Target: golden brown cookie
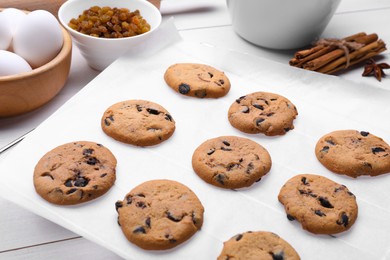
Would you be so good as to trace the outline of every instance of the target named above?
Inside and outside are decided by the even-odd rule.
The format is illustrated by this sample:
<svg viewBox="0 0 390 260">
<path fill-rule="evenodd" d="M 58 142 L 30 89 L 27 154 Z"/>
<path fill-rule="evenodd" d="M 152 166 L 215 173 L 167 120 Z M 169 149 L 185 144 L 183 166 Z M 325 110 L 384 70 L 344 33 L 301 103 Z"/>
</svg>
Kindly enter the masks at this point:
<svg viewBox="0 0 390 260">
<path fill-rule="evenodd" d="M 188 63 L 179 63 L 170 66 L 166 71 L 164 75 L 164 78 L 167 84 L 175 91 L 183 95 L 201 98 L 218 98 L 226 95 L 229 91 L 231 86 L 228 78 L 225 73 L 213 67 L 204 64 Z"/>
<path fill-rule="evenodd" d="M 45 154 L 38 162 L 35 168 L 33 180 L 36 192 L 44 199 L 52 203 L 60 205 L 69 205 L 78 204 L 95 199 L 108 191 L 112 186 L 116 179 L 116 159 L 109 149 L 105 148 L 103 145 L 92 142 L 84 141 L 78 141 L 64 144 L 57 147 Z"/>
<path fill-rule="evenodd" d="M 138 146 L 152 146 L 163 142 L 173 135 L 175 128 L 175 121 L 167 110 L 161 106 L 150 101 L 140 100 L 129 100 L 125 101 L 119 102 L 109 107 L 104 113 L 101 120 L 101 126 L 104 132 L 109 136 L 119 141 Z"/>
<path fill-rule="evenodd" d="M 355 223 L 358 215 L 358 207 L 355 196 L 350 192 L 346 186 L 337 183 L 325 177 L 311 174 L 302 174 L 294 177 L 287 181 L 281 189 L 278 197 L 279 201 L 283 204 L 289 220 L 296 220 L 301 223 L 303 229 L 315 234 L 334 234 L 346 231 Z"/>
<path fill-rule="evenodd" d="M 236 235 L 224 243 L 223 250 L 216 260 L 225 260 L 229 259 L 242 260 L 299 260 L 300 257 L 294 248 L 290 244 L 280 237 L 272 232 L 261 231 L 253 232 L 249 231 L 244 233 Z"/>
<path fill-rule="evenodd" d="M 283 135 L 294 128 L 293 121 L 298 114 L 297 110 L 294 104 L 290 102 L 287 98 L 277 94 L 265 92 L 255 92 L 239 98 L 230 106 L 228 113 L 228 119 L 231 125 L 242 132 L 253 134 L 262 133 L 268 136 Z"/>
<path fill-rule="evenodd" d="M 383 139 L 365 131 L 347 130 L 339 130 L 327 134 L 321 137 L 316 144 L 315 151 L 317 158 L 326 168 L 335 173 L 342 174 L 355 178 L 363 175 L 376 176 L 390 172 L 390 147 Z"/>
<path fill-rule="evenodd" d="M 142 183 L 136 187 L 126 195 L 123 201 L 117 201 L 115 205 L 118 213 L 118 222 L 124 234 L 128 240 L 141 248 L 148 250 L 163 250 L 173 248 L 187 240 L 195 234 L 202 227 L 204 209 L 197 196 L 186 186 L 178 182 L 170 180 L 153 180 Z"/>
<path fill-rule="evenodd" d="M 270 171 L 272 163 L 271 158 L 267 150 L 257 143 L 249 139 L 235 136 L 222 136 L 216 138 L 210 139 L 201 144 L 194 152 L 192 158 L 192 166 L 195 172 L 206 182 L 219 187 L 230 189 L 248 187 L 259 180 Z"/>
</svg>

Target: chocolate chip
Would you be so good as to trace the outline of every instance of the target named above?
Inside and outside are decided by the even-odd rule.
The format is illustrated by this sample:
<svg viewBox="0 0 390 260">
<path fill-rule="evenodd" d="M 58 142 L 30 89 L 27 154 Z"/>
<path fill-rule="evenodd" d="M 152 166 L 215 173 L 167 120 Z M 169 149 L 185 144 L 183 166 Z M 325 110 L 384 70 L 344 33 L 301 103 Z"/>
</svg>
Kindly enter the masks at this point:
<svg viewBox="0 0 390 260">
<path fill-rule="evenodd" d="M 223 141 L 223 144 L 227 145 L 225 146 L 230 146 L 230 143 L 226 141 Z"/>
<path fill-rule="evenodd" d="M 340 190 L 344 190 L 346 187 L 343 185 L 337 188 L 335 188 L 334 192 L 339 192 Z"/>
<path fill-rule="evenodd" d="M 276 101 L 278 99 L 276 98 L 271 98 L 270 101 Z"/>
<path fill-rule="evenodd" d="M 100 162 L 99 161 L 96 157 L 87 157 L 86 163 L 89 165 L 95 165 Z"/>
<path fill-rule="evenodd" d="M 132 196 L 130 195 L 126 197 L 126 201 L 127 205 L 130 205 L 132 202 Z"/>
<path fill-rule="evenodd" d="M 93 189 L 96 189 L 94 190 L 98 189 L 98 185 L 93 185 L 93 187 L 92 185 Z"/>
<path fill-rule="evenodd" d="M 307 178 L 306 177 L 302 177 L 301 180 L 301 181 L 304 185 L 308 185 L 310 183 L 307 182 Z"/>
<path fill-rule="evenodd" d="M 221 147 L 221 150 L 226 151 L 232 151 L 232 149 L 230 148 Z"/>
<path fill-rule="evenodd" d="M 331 145 L 335 145 L 336 144 L 332 141 L 334 140 L 328 139 L 330 140 L 326 140 L 327 143 Z"/>
<path fill-rule="evenodd" d="M 50 173 L 46 172 L 44 173 L 40 176 L 45 177 L 50 177 L 53 181 L 54 179 L 54 178 Z"/>
<path fill-rule="evenodd" d="M 123 202 L 121 201 L 117 201 L 115 204 L 116 211 L 118 212 L 118 209 L 122 207 L 123 207 Z"/>
<path fill-rule="evenodd" d="M 284 128 L 284 131 L 287 132 L 291 130 L 290 128 Z"/>
<path fill-rule="evenodd" d="M 380 147 L 374 147 L 376 148 L 372 148 L 372 153 L 375 154 L 382 152 L 386 152 L 384 151 L 386 150 Z"/>
<path fill-rule="evenodd" d="M 73 186 L 72 181 L 71 179 L 67 179 L 69 180 L 65 181 L 64 185 L 67 187 L 72 187 Z"/>
<path fill-rule="evenodd" d="M 73 188 L 69 190 L 65 193 L 68 195 L 73 193 L 77 191 L 79 189 L 75 188 Z"/>
<path fill-rule="evenodd" d="M 182 220 L 183 216 L 179 217 L 175 216 L 170 212 L 169 211 L 165 214 L 167 214 L 167 218 L 175 222 L 178 222 Z"/>
<path fill-rule="evenodd" d="M 333 206 L 328 200 L 328 199 L 321 196 L 318 198 L 318 199 L 321 205 L 322 206 L 326 208 L 333 208 Z"/>
<path fill-rule="evenodd" d="M 194 94 L 196 97 L 203 98 L 207 96 L 207 91 L 202 89 L 203 90 L 198 90 L 194 92 Z"/>
<path fill-rule="evenodd" d="M 320 151 L 320 152 L 325 153 L 327 153 L 329 151 L 330 147 L 328 146 L 324 146 Z"/>
<path fill-rule="evenodd" d="M 217 174 L 215 177 L 216 181 L 222 185 L 224 185 L 224 181 L 226 177 L 224 176 L 226 175 L 221 174 Z"/>
<path fill-rule="evenodd" d="M 254 166 L 252 162 L 249 162 L 248 166 L 247 164 L 246 173 L 248 174 L 252 173 L 251 172 L 254 168 Z"/>
<path fill-rule="evenodd" d="M 141 201 L 140 201 L 136 203 L 136 206 L 142 209 L 146 208 L 147 207 L 145 203 Z"/>
<path fill-rule="evenodd" d="M 245 98 L 247 96 L 243 96 L 239 97 L 237 100 L 236 98 L 236 103 L 240 104 L 241 100 Z"/>
<path fill-rule="evenodd" d="M 295 219 L 292 215 L 288 214 L 287 215 L 287 219 L 290 221 L 294 221 Z"/>
<path fill-rule="evenodd" d="M 214 75 L 210 72 L 208 72 L 208 73 L 211 79 Z"/>
<path fill-rule="evenodd" d="M 136 108 L 138 112 L 141 112 L 142 110 L 142 106 L 140 105 L 136 105 Z"/>
<path fill-rule="evenodd" d="M 249 107 L 245 106 L 242 107 L 244 108 L 240 111 L 243 113 L 249 113 L 250 111 Z"/>
<path fill-rule="evenodd" d="M 298 190 L 301 195 L 306 195 L 316 198 L 317 196 L 316 194 L 312 193 L 312 191 L 310 190 Z"/>
<path fill-rule="evenodd" d="M 150 228 L 151 226 L 151 218 L 149 217 L 147 217 L 145 221 L 146 226 Z"/>
<path fill-rule="evenodd" d="M 173 119 L 171 115 L 169 114 L 165 114 L 165 119 L 172 122 Z"/>
<path fill-rule="evenodd" d="M 222 79 L 220 79 L 219 82 L 221 85 L 225 84 L 224 80 Z"/>
<path fill-rule="evenodd" d="M 111 116 L 106 117 L 104 120 L 104 122 L 106 126 L 110 126 L 112 121 L 113 122 L 114 122 L 114 118 L 112 114 Z"/>
<path fill-rule="evenodd" d="M 146 109 L 149 114 L 155 115 L 159 115 L 160 112 L 157 110 L 152 108 L 148 108 Z"/>
<path fill-rule="evenodd" d="M 242 239 L 243 235 L 241 234 L 239 234 L 235 236 L 235 240 L 238 241 Z"/>
<path fill-rule="evenodd" d="M 227 171 L 231 171 L 235 166 L 239 167 L 239 164 L 235 163 L 231 163 L 227 165 L 226 168 Z"/>
<path fill-rule="evenodd" d="M 252 106 L 258 109 L 263 110 L 264 110 L 264 107 L 262 105 L 255 104 Z"/>
<path fill-rule="evenodd" d="M 172 243 L 176 243 L 178 241 L 176 239 L 172 238 L 168 240 L 170 241 L 168 242 Z"/>
<path fill-rule="evenodd" d="M 322 217 L 327 215 L 320 210 L 315 210 L 314 213 L 319 216 Z"/>
<path fill-rule="evenodd" d="M 105 177 L 107 174 L 108 173 L 104 173 L 100 175 L 101 178 Z"/>
<path fill-rule="evenodd" d="M 191 214 L 191 218 L 194 225 L 198 224 L 197 223 L 197 219 L 195 215 L 195 212 L 192 212 Z"/>
<path fill-rule="evenodd" d="M 268 117 L 270 117 L 274 115 L 276 113 L 273 112 L 271 112 L 265 115 Z"/>
<path fill-rule="evenodd" d="M 337 224 L 340 225 L 344 225 L 342 226 L 347 227 L 349 223 L 349 218 L 345 213 L 344 211 L 341 215 L 341 219 L 336 221 Z"/>
<path fill-rule="evenodd" d="M 137 194 L 136 195 L 136 196 L 145 198 L 145 195 L 141 193 Z"/>
<path fill-rule="evenodd" d="M 214 153 L 215 152 L 215 148 L 213 148 L 208 151 L 210 152 L 207 152 L 207 155 L 210 155 Z"/>
<path fill-rule="evenodd" d="M 144 227 L 140 226 L 138 227 L 132 231 L 134 232 L 132 233 L 141 233 L 146 234 L 146 231 Z"/>
<path fill-rule="evenodd" d="M 85 187 L 89 182 L 89 180 L 84 177 L 78 177 L 74 182 L 74 186 L 81 187 Z"/>
<path fill-rule="evenodd" d="M 258 126 L 264 121 L 266 120 L 262 118 L 258 118 L 257 120 L 256 118 L 256 126 Z"/>
<path fill-rule="evenodd" d="M 285 252 L 281 251 L 277 253 L 270 252 L 271 256 L 272 256 L 273 260 L 284 260 L 284 253 Z"/>
<path fill-rule="evenodd" d="M 182 82 L 179 86 L 178 90 L 180 94 L 188 94 L 190 91 L 190 86 L 187 84 L 183 83 Z"/>
<path fill-rule="evenodd" d="M 94 151 L 94 149 L 84 149 L 82 154 L 86 156 L 87 155 L 91 155 Z"/>
<path fill-rule="evenodd" d="M 361 131 L 360 134 L 365 137 L 369 135 L 369 132 Z"/>
</svg>

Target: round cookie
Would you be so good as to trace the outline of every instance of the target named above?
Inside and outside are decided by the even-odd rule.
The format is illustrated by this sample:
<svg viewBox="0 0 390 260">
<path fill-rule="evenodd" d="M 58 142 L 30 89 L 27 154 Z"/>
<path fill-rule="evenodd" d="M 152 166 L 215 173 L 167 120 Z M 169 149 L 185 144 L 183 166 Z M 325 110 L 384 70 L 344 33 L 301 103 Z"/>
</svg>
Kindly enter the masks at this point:
<svg viewBox="0 0 390 260">
<path fill-rule="evenodd" d="M 81 203 L 92 200 L 106 193 L 112 186 L 116 179 L 116 167 L 117 161 L 111 151 L 100 144 L 86 141 L 79 141 L 64 144 L 59 146 L 48 152 L 40 159 L 35 167 L 33 179 L 35 190 L 42 198 L 54 204 L 63 205 L 72 205 Z"/>
<path fill-rule="evenodd" d="M 153 180 L 142 183 L 136 187 L 126 195 L 123 201 L 117 201 L 115 205 L 118 213 L 118 223 L 127 239 L 139 247 L 148 250 L 163 250 L 173 248 L 187 240 L 200 230 L 203 223 L 203 217 L 204 209 L 201 203 L 195 194 L 187 187 L 179 182 L 168 180 Z"/>
<path fill-rule="evenodd" d="M 325 177 L 311 174 L 302 174 L 294 177 L 287 181 L 281 189 L 278 196 L 279 201 L 283 204 L 289 220 L 296 220 L 301 223 L 303 229 L 315 234 L 336 234 L 348 230 L 356 221 L 358 214 L 358 207 L 355 196 L 350 192 L 346 186 L 337 183 Z"/>
<path fill-rule="evenodd" d="M 143 100 L 129 100 L 125 101 L 119 102 L 109 107 L 104 113 L 101 120 L 101 126 L 104 132 L 109 136 L 121 142 L 139 146 L 150 146 L 158 144 L 166 140 L 171 137 L 175 130 L 175 121 L 166 109 L 155 103 Z"/>
<path fill-rule="evenodd" d="M 293 121 L 298 114 L 296 107 L 286 98 L 277 94 L 265 92 L 255 92 L 239 98 L 230 106 L 228 113 L 228 119 L 231 125 L 242 132 L 253 134 L 262 133 L 268 136 L 283 135 L 294 128 Z"/>
<path fill-rule="evenodd" d="M 218 98 L 224 96 L 229 92 L 231 85 L 227 76 L 221 71 L 213 67 L 204 64 L 188 63 L 180 63 L 169 66 L 164 75 L 164 79 L 168 85 L 170 87 L 177 92 L 184 95 L 200 98 Z"/>
<path fill-rule="evenodd" d="M 225 242 L 221 253 L 216 260 L 236 259 L 234 260 L 300 260 L 300 257 L 293 247 L 283 239 L 277 235 L 271 232 L 260 231 L 254 232 L 249 231 L 238 235 L 237 235 Z"/>
<path fill-rule="evenodd" d="M 271 158 L 267 150 L 257 143 L 249 139 L 235 136 L 222 136 L 216 138 L 210 139 L 201 144 L 194 152 L 192 158 L 192 166 L 195 172 L 206 182 L 219 187 L 230 189 L 248 187 L 259 180 L 269 172 L 272 164 Z"/>
<path fill-rule="evenodd" d="M 349 176 L 355 178 L 363 175 L 376 176 L 390 172 L 390 147 L 385 141 L 378 137 L 365 131 L 347 130 L 339 130 L 327 134 L 320 138 L 316 144 L 315 151 L 317 158 L 326 168 L 335 173 Z"/>
</svg>

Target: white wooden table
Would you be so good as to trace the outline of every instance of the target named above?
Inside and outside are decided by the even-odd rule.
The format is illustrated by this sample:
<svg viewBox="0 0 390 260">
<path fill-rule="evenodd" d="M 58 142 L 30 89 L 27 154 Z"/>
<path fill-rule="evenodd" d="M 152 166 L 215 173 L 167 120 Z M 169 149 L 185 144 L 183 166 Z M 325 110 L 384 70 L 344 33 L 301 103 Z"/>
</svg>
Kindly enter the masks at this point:
<svg viewBox="0 0 390 260">
<path fill-rule="evenodd" d="M 0 197 L 0 259 L 121 259 L 113 253 L 49 221 L 15 205 Z M 164 20 L 172 16 L 175 18 L 175 24 L 184 40 L 205 43 L 218 47 L 256 55 L 288 65 L 288 61 L 295 51 L 276 51 L 260 48 L 245 41 L 234 33 L 224 0 L 203 1 L 199 0 L 163 0 L 161 8 Z M 323 37 L 341 37 L 364 31 L 368 33 L 377 33 L 386 42 L 390 45 L 390 0 L 343 0 L 336 14 L 323 34 Z M 75 46 L 70 76 L 66 86 L 60 94 L 50 103 L 42 108 L 28 114 L 11 118 L 0 119 L 0 150 L 37 126 L 48 117 L 68 99 L 75 94 L 99 73 L 90 69 Z M 377 87 L 390 89 L 390 76 L 385 77 L 380 84 L 373 77 L 365 78 L 361 77 L 362 69 L 340 74 L 340 77 L 359 83 L 370 84 Z M 384 62 L 390 63 L 390 51 L 388 50 L 382 56 Z M 180 3 L 185 7 L 191 7 L 191 4 L 196 4 L 195 8 L 190 11 L 180 10 Z M 7 155 L 11 148 L 0 154 L 0 163 Z M 390 71 L 386 72 L 390 75 Z"/>
</svg>

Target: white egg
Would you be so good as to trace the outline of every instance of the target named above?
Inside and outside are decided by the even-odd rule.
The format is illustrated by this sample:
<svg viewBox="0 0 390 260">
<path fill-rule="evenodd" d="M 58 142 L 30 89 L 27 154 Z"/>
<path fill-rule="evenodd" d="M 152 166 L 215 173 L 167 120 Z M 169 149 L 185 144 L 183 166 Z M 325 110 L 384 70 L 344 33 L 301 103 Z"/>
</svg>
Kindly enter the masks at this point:
<svg viewBox="0 0 390 260">
<path fill-rule="evenodd" d="M 12 34 L 14 33 L 25 18 L 26 17 L 26 13 L 21 10 L 14 8 L 7 8 L 2 11 L 2 12 L 4 16 L 8 19 L 10 26 Z"/>
<path fill-rule="evenodd" d="M 12 32 L 7 17 L 2 13 L 4 12 L 0 12 L 0 50 L 7 50 L 10 46 L 12 39 Z"/>
<path fill-rule="evenodd" d="M 12 52 L 7 51 L 3 50 L 0 50 L 0 77 L 3 76 L 8 76 L 31 71 L 32 69 L 30 66 L 23 58 Z"/>
<path fill-rule="evenodd" d="M 60 24 L 54 15 L 47 11 L 43 10 L 37 10 L 26 15 L 18 29 L 14 33 L 12 46 L 14 52 L 22 57 L 30 64 L 32 68 L 36 68 L 45 64 L 54 58 L 59 52 L 63 44 L 63 36 Z"/>
</svg>

